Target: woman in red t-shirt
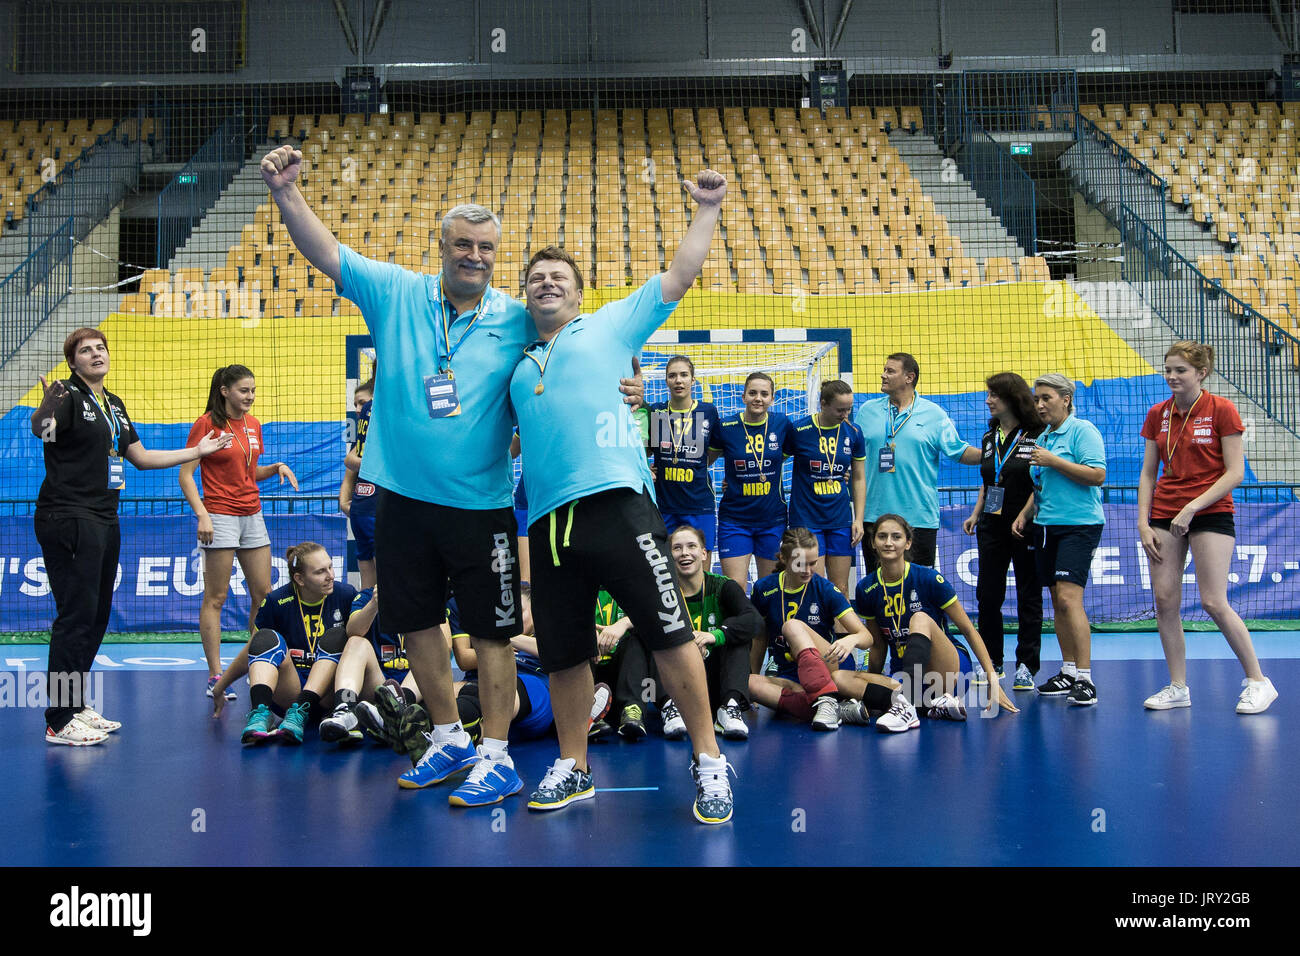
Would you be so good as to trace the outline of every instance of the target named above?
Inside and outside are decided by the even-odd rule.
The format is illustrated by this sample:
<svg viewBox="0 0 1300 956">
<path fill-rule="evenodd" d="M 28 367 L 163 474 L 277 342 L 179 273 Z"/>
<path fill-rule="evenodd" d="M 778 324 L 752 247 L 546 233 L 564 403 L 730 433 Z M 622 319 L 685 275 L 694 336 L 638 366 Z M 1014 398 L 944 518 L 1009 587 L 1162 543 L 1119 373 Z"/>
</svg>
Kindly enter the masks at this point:
<svg viewBox="0 0 1300 956">
<path fill-rule="evenodd" d="M 1147 709 L 1160 710 L 1191 706 L 1190 693 L 1186 683 L 1186 649 L 1181 611 L 1182 579 L 1188 547 L 1192 552 L 1202 606 L 1221 631 L 1245 670 L 1246 680 L 1236 708 L 1238 713 L 1262 713 L 1278 696 L 1273 684 L 1262 675 L 1248 629 L 1227 600 L 1228 571 L 1235 547 L 1234 508 L 1230 492 L 1244 479 L 1243 424 L 1232 402 L 1204 391 L 1203 384 L 1213 366 L 1213 348 L 1193 341 L 1179 341 L 1167 350 L 1163 373 L 1173 396 L 1151 408 L 1140 433 L 1146 440 L 1138 496 L 1138 532 L 1148 557 L 1159 631 L 1172 682 L 1144 702 Z M 1156 479 L 1158 462 L 1163 464 L 1163 473 Z"/>
<path fill-rule="evenodd" d="M 219 368 L 213 375 L 206 411 L 192 427 L 187 444 L 192 445 L 211 431 L 233 434 L 233 442 L 222 451 L 180 469 L 179 481 L 186 499 L 198 518 L 198 543 L 204 551 L 204 596 L 200 614 L 200 634 L 209 671 L 207 694 L 210 698 L 220 674 L 221 613 L 229 590 L 233 562 L 237 554 L 250 599 L 250 636 L 256 614 L 271 585 L 270 539 L 265 527 L 257 483 L 278 474 L 282 485 L 287 478 L 295 491 L 299 489 L 295 475 L 286 464 L 258 465 L 257 460 L 264 448 L 260 422 L 249 413 L 255 399 L 255 380 L 251 371 L 240 364 Z M 195 467 L 201 467 L 203 494 L 201 500 L 194 479 Z M 227 692 L 227 699 L 234 699 L 234 693 Z"/>
</svg>

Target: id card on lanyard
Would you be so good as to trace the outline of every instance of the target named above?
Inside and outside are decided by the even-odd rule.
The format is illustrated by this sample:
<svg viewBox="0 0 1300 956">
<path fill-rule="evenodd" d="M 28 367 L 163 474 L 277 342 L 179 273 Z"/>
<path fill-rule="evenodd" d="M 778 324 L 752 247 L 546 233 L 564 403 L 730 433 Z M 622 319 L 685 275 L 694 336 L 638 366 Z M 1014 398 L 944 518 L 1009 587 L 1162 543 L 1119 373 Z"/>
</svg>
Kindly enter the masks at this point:
<svg viewBox="0 0 1300 956">
<path fill-rule="evenodd" d="M 108 426 L 110 434 L 110 446 L 108 454 L 108 471 L 107 490 L 120 490 L 125 487 L 125 475 L 124 462 L 119 449 L 121 425 L 111 404 L 106 397 L 102 404 L 93 389 L 88 389 L 98 411 L 104 418 Z"/>
<path fill-rule="evenodd" d="M 890 419 L 885 428 L 885 442 L 879 453 L 878 470 L 882 473 L 890 473 L 895 471 L 896 458 L 895 453 L 895 438 L 901 429 L 911 417 L 915 409 L 916 398 L 914 397 L 911 405 L 906 415 L 899 417 L 897 408 L 890 404 Z"/>
<path fill-rule="evenodd" d="M 447 311 L 450 305 L 442 296 L 441 279 L 437 281 L 436 304 L 443 335 L 438 352 L 438 374 L 423 376 L 423 389 L 430 417 L 435 419 L 457 416 L 462 412 L 455 377 L 451 367 L 452 359 L 474 331 L 483 306 L 482 298 L 470 318 L 467 327 L 455 345 L 450 344 L 451 327 L 460 316 L 455 316 L 448 321 Z"/>
<path fill-rule="evenodd" d="M 1005 500 L 1005 488 L 1000 486 L 1000 475 L 1006 464 L 1014 454 L 1023 434 L 1018 429 L 1015 440 L 1007 450 L 1005 454 L 999 455 L 1001 432 L 1000 427 L 994 436 L 993 453 L 995 468 L 994 484 L 986 488 L 984 513 L 992 515 L 1001 514 Z"/>
</svg>

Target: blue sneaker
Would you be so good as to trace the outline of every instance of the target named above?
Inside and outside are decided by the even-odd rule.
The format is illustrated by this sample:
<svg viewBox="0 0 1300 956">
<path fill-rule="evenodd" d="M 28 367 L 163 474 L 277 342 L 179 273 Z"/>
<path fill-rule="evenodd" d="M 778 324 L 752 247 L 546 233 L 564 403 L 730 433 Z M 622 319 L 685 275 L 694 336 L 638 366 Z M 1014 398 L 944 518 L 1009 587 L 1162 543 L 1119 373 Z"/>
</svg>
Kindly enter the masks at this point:
<svg viewBox="0 0 1300 956">
<path fill-rule="evenodd" d="M 309 707 L 305 702 L 296 702 L 287 708 L 285 717 L 276 732 L 276 738 L 279 742 L 295 745 L 301 745 L 304 737 L 304 726 L 307 719 Z"/>
<path fill-rule="evenodd" d="M 478 760 L 478 755 L 474 747 L 468 744 L 461 746 L 449 742 L 441 745 L 430 741 L 429 747 L 413 769 L 405 772 L 399 777 L 398 786 L 404 789 L 418 789 L 440 783 L 452 776 L 473 766 Z"/>
<path fill-rule="evenodd" d="M 478 750 L 479 758 L 462 784 L 449 795 L 449 804 L 453 806 L 470 807 L 484 806 L 498 803 L 521 790 L 523 785 L 508 754 L 497 760 L 488 757 L 480 746 Z"/>
<path fill-rule="evenodd" d="M 1035 689 L 1034 676 L 1025 664 L 1021 663 L 1017 668 L 1014 679 L 1013 688 L 1014 691 L 1032 691 Z"/>
<path fill-rule="evenodd" d="M 265 705 L 260 705 L 249 712 L 246 723 L 241 735 L 241 741 L 244 746 L 263 744 L 273 734 L 272 727 L 274 719 L 269 707 Z"/>
</svg>

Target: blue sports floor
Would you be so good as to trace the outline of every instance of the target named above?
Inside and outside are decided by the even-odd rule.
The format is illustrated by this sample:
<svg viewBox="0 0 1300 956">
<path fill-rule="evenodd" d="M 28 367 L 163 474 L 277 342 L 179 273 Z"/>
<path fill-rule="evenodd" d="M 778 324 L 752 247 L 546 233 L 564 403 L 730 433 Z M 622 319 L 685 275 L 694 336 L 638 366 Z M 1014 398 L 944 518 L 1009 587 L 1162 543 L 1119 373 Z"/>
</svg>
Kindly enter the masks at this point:
<svg viewBox="0 0 1300 956">
<path fill-rule="evenodd" d="M 1012 695 L 1021 713 L 961 724 L 925 721 L 919 730 L 895 736 L 856 726 L 825 735 L 763 711 L 751 716 L 751 739 L 723 747 L 738 773 L 736 818 L 712 829 L 692 821 L 688 745 L 652 735 L 635 745 L 616 739 L 591 747 L 598 798 L 550 815 L 527 812 L 524 799 L 557 753 L 553 739 L 511 748 L 526 789 L 497 808 L 453 810 L 446 803 L 447 786 L 403 792 L 395 784 L 407 761 L 374 744 L 341 751 L 311 735 L 303 747 L 240 748 L 238 738 L 247 706 L 246 683 L 220 720 L 211 719 L 196 644 L 104 646 L 102 711 L 125 724 L 105 745 L 83 749 L 45 745 L 41 712 L 14 698 L 15 685 L 43 667 L 44 647 L 0 647 L 3 680 L 0 842 L 5 864 L 43 866 L 300 865 L 869 865 L 1084 866 L 1293 865 L 1300 861 L 1300 833 L 1294 825 L 1295 794 L 1300 787 L 1294 732 L 1300 719 L 1300 634 L 1256 634 L 1256 648 L 1281 696 L 1267 714 L 1248 717 L 1233 712 L 1242 674 L 1219 635 L 1189 634 L 1191 709 L 1145 713 L 1141 700 L 1168 682 L 1156 635 L 1098 635 L 1093 642 L 1099 705 L 1089 710 L 1023 693 Z M 1043 677 L 1054 671 L 1055 642 L 1045 638 Z"/>
</svg>

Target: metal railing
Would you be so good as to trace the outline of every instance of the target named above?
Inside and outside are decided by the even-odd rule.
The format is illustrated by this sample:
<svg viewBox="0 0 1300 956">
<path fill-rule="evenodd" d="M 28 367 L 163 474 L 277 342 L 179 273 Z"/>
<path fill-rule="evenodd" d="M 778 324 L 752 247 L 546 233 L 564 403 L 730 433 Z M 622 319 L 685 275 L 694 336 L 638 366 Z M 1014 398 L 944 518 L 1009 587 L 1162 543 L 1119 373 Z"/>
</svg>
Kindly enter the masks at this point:
<svg viewBox="0 0 1300 956">
<path fill-rule="evenodd" d="M 1238 503 L 1261 504 L 1286 503 L 1298 501 L 1299 487 L 1281 483 L 1258 482 L 1238 486 L 1233 492 L 1233 500 Z M 974 507 L 980 491 L 980 485 L 970 486 L 948 486 L 938 488 L 940 506 Z M 1138 486 L 1133 484 L 1108 484 L 1101 487 L 1103 503 L 1137 504 Z"/>
<path fill-rule="evenodd" d="M 992 138 L 972 113 L 966 112 L 962 117 L 955 156 L 958 166 L 978 195 L 988 202 L 993 213 L 1030 256 L 1037 255 L 1036 193 L 1032 178 L 1024 171 L 1004 146 Z"/>
<path fill-rule="evenodd" d="M 157 266 L 166 267 L 177 250 L 187 241 L 193 230 L 242 167 L 245 157 L 245 141 L 244 118 L 242 112 L 226 118 L 215 131 L 160 193 L 157 202 Z"/>
<path fill-rule="evenodd" d="M 1214 346 L 1216 373 L 1249 397 L 1269 418 L 1300 438 L 1300 340 L 1207 276 L 1162 238 L 1132 209 L 1120 205 L 1116 218 L 1125 254 L 1121 277 L 1132 284 L 1149 306 L 1180 339 L 1194 339 Z M 1280 353 L 1289 369 L 1275 370 L 1272 357 Z"/>
<path fill-rule="evenodd" d="M 136 124 L 134 137 L 129 139 L 124 133 L 124 121 L 120 121 L 64 165 L 55 175 L 27 197 L 24 216 L 27 240 L 27 254 L 30 258 L 39 246 L 61 229 L 65 220 L 72 219 L 74 239 L 83 239 L 129 191 L 138 185 L 143 162 L 142 146 L 137 118 L 129 121 Z"/>
<path fill-rule="evenodd" d="M 1082 114 L 1077 114 L 1074 119 L 1077 152 L 1076 166 L 1086 197 L 1103 212 L 1112 223 L 1118 226 L 1119 208 L 1127 205 L 1164 242 L 1167 236 L 1166 203 L 1168 184 L 1133 153 Z"/>
<path fill-rule="evenodd" d="M 58 306 L 69 293 L 71 284 L 72 250 L 74 243 L 74 221 L 70 215 L 52 234 L 37 246 L 9 276 L 0 281 L 0 365 L 7 361 Z"/>
</svg>

